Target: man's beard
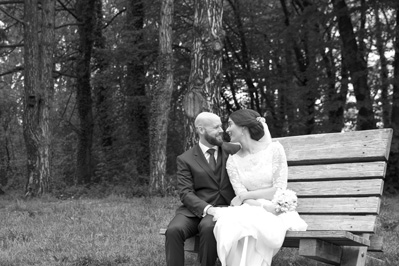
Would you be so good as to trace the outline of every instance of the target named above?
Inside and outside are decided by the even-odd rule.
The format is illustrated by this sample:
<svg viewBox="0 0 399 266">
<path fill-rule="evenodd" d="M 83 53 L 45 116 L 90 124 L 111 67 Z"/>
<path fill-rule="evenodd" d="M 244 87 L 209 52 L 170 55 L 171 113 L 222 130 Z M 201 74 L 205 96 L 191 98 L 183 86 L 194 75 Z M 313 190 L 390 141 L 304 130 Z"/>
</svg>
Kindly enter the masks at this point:
<svg viewBox="0 0 399 266">
<path fill-rule="evenodd" d="M 221 137 L 220 138 L 220 139 L 217 138 L 209 135 L 207 132 L 205 132 L 204 137 L 207 142 L 212 145 L 214 145 L 221 146 L 223 143 L 223 135 L 221 134 L 216 135 Z"/>
</svg>

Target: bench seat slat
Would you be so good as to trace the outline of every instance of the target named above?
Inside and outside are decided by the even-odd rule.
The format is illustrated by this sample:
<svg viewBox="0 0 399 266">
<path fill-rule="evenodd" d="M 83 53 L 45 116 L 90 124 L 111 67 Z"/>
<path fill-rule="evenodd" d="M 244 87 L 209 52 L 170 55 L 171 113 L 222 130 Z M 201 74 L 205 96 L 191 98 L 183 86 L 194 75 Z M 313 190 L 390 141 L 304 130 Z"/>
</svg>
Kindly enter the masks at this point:
<svg viewBox="0 0 399 266">
<path fill-rule="evenodd" d="M 308 225 L 308 230 L 319 230 L 346 231 L 360 233 L 374 233 L 375 229 L 376 221 L 376 216 L 372 215 L 313 215 L 305 214 L 300 216 L 305 220 Z"/>
<path fill-rule="evenodd" d="M 381 196 L 383 189 L 383 179 L 367 179 L 365 180 L 343 180 L 335 181 L 301 182 L 288 182 L 288 188 L 291 189 L 297 193 L 298 197 L 305 196 L 315 197 L 322 196 Z"/>
<path fill-rule="evenodd" d="M 287 231 L 285 240 L 283 246 L 286 247 L 299 247 L 299 239 L 321 239 L 328 242 L 341 246 L 369 246 L 370 242 L 368 239 L 361 237 L 346 231 Z"/>
<path fill-rule="evenodd" d="M 336 213 L 337 214 L 372 214 L 376 215 L 379 214 L 381 201 L 379 197 L 346 197 L 342 198 L 298 198 L 298 204 L 297 211 L 301 214 L 309 213 L 328 214 Z"/>
<path fill-rule="evenodd" d="M 386 170 L 386 162 L 382 161 L 378 161 L 374 162 L 352 163 L 331 164 L 313 165 L 290 166 L 288 171 L 289 171 L 288 177 L 290 182 L 293 181 L 325 180 L 344 179 L 355 179 L 378 178 L 384 178 Z"/>
<path fill-rule="evenodd" d="M 293 136 L 273 139 L 279 141 L 284 147 L 289 165 L 314 164 L 342 162 L 356 162 L 383 161 L 387 160 L 389 153 L 392 136 L 392 129 L 378 129 L 374 130 L 369 130 L 340 133 L 335 133 Z"/>
</svg>

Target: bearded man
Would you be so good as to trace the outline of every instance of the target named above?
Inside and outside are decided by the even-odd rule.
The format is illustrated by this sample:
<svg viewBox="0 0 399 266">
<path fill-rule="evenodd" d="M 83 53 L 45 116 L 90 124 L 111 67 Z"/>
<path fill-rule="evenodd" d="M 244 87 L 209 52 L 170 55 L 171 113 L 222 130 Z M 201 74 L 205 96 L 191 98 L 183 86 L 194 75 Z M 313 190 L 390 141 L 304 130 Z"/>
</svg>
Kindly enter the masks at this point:
<svg viewBox="0 0 399 266">
<path fill-rule="evenodd" d="M 199 258 L 202 266 L 211 266 L 215 264 L 217 258 L 216 241 L 213 232 L 214 225 L 213 216 L 214 211 L 213 207 L 228 206 L 235 195 L 226 171 L 226 161 L 229 154 L 233 154 L 239 150 L 241 146 L 223 142 L 223 132 L 222 123 L 220 117 L 215 114 L 207 112 L 202 112 L 196 118 L 195 123 L 196 131 L 199 136 L 199 143 L 189 150 L 177 157 L 177 175 L 179 195 L 183 205 L 176 210 L 176 215 L 169 224 L 166 233 L 166 240 L 165 245 L 167 266 L 184 266 L 184 242 L 186 239 L 199 234 Z"/>
</svg>

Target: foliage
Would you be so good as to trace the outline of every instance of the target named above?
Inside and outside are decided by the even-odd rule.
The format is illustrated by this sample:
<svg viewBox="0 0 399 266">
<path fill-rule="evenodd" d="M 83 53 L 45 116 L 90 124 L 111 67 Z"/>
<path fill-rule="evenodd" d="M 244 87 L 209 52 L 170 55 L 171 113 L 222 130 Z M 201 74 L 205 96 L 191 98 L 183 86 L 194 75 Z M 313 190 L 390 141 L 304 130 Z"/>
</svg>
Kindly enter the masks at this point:
<svg viewBox="0 0 399 266">
<path fill-rule="evenodd" d="M 224 32 L 223 69 L 223 80 L 221 88 L 221 107 L 222 121 L 226 121 L 230 112 L 242 108 L 252 108 L 265 115 L 273 137 L 304 134 L 356 130 L 359 116 L 355 92 L 342 57 L 342 46 L 336 16 L 330 1 L 278 1 L 224 0 L 223 21 Z M 94 129 L 93 136 L 91 186 L 96 187 L 136 187 L 145 191 L 147 173 L 138 171 L 143 165 L 134 156 L 139 149 L 145 163 L 149 157 L 149 150 L 142 150 L 136 135 L 132 134 L 130 110 L 132 103 L 149 103 L 151 94 L 157 87 L 160 75 L 157 68 L 161 0 L 144 1 L 144 28 L 139 31 L 126 26 L 129 0 L 102 0 L 102 15 L 98 15 L 97 19 L 102 18 L 95 34 L 95 43 L 91 60 L 91 77 Z M 80 120 L 77 112 L 76 69 L 78 43 L 77 22 L 74 9 L 76 0 L 66 1 L 56 1 L 56 9 L 54 91 L 50 125 L 53 137 L 51 141 L 51 187 L 57 192 L 75 186 L 77 169 L 77 146 Z M 21 118 L 24 111 L 22 106 L 23 72 L 23 6 L 22 2 L 1 5 L 0 16 L 0 171 L 0 185 L 3 190 L 17 188 L 23 190 L 26 182 L 26 153 L 23 139 Z M 390 127 L 386 116 L 393 104 L 393 86 L 395 27 L 396 2 L 391 0 L 377 1 L 366 0 L 366 10 L 362 10 L 361 2 L 347 1 L 358 45 L 363 51 L 364 58 L 368 60 L 367 79 L 377 127 Z M 176 156 L 183 153 L 186 133 L 182 100 L 188 89 L 193 36 L 194 5 L 192 0 L 176 1 L 173 21 L 174 83 L 169 118 L 166 166 L 169 181 L 173 180 L 176 169 Z M 141 63 L 145 71 L 145 95 L 138 99 L 129 94 L 127 64 Z M 396 150 L 392 154 L 387 174 L 387 185 L 394 191 L 398 185 L 398 154 Z M 382 76 L 383 59 L 377 48 L 376 37 L 380 32 L 383 50 L 387 62 L 386 93 Z M 136 43 L 132 40 L 139 34 L 143 34 L 142 42 Z M 170 191 L 174 190 L 173 182 L 168 182 Z M 379 15 L 379 30 L 375 16 Z"/>
<path fill-rule="evenodd" d="M 164 237 L 158 234 L 160 228 L 165 228 L 174 215 L 175 210 L 180 203 L 176 197 L 153 197 L 127 198 L 113 194 L 101 199 L 74 199 L 60 200 L 50 197 L 28 201 L 19 200 L 19 194 L 9 195 L 0 197 L 0 264 L 14 266 L 20 265 L 61 266 L 108 265 L 114 266 L 119 265 L 165 265 L 164 246 Z M 388 196 L 384 196 L 377 232 L 384 237 L 385 250 L 383 254 L 371 254 L 384 260 L 388 266 L 395 266 L 399 258 L 398 249 L 399 237 L 398 212 L 398 196 Z M 284 248 L 275 256 L 272 266 L 289 265 L 317 265 L 313 261 L 298 256 L 297 250 Z M 195 254 L 186 254 L 186 265 L 197 265 Z"/>
</svg>

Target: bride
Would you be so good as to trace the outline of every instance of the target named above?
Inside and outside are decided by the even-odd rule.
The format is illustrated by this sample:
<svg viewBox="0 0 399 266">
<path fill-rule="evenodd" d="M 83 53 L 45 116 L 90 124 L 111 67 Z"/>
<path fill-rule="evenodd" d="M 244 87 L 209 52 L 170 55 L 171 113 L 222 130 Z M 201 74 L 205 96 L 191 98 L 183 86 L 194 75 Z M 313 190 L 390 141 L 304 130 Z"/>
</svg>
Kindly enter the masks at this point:
<svg viewBox="0 0 399 266">
<path fill-rule="evenodd" d="M 242 147 L 240 151 L 229 157 L 226 166 L 228 174 L 236 195 L 228 208 L 211 208 L 216 222 L 214 232 L 217 243 L 217 249 L 219 260 L 223 266 L 270 266 L 272 258 L 281 247 L 287 230 L 306 230 L 307 225 L 299 216 L 297 212 L 276 213 L 276 206 L 272 200 L 277 191 L 286 189 L 288 170 L 285 152 L 282 145 L 278 142 L 272 142 L 270 133 L 264 119 L 255 111 L 248 109 L 235 111 L 229 117 L 229 125 L 227 131 L 231 138 L 231 142 L 238 142 Z"/>
</svg>

